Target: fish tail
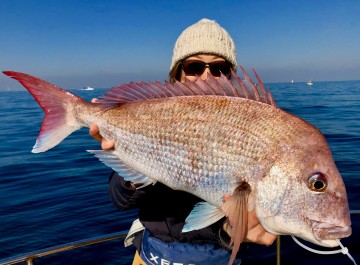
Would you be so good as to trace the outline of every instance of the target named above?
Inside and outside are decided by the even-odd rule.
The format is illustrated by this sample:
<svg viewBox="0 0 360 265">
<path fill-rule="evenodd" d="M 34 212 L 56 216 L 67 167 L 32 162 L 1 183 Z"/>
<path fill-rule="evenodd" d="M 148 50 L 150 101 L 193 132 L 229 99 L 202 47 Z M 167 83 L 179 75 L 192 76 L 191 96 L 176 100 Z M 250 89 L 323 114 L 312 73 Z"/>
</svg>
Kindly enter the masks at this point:
<svg viewBox="0 0 360 265">
<path fill-rule="evenodd" d="M 83 127 L 77 120 L 72 107 L 76 104 L 87 102 L 85 100 L 77 96 L 50 83 L 35 77 L 23 73 L 8 71 L 3 71 L 4 74 L 20 82 L 30 93 L 42 108 L 45 114 L 38 137 L 32 151 L 34 153 L 44 152 L 60 143 L 64 139 L 73 132 Z"/>
</svg>

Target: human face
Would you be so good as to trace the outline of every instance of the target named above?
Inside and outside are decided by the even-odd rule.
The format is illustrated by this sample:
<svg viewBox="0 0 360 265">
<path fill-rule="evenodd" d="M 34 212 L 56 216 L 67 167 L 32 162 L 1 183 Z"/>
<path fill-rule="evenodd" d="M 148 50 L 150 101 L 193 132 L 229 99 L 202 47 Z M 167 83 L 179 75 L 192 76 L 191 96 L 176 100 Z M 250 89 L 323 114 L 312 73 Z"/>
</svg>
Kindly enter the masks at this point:
<svg viewBox="0 0 360 265">
<path fill-rule="evenodd" d="M 207 54 L 196 54 L 198 55 L 191 56 L 185 59 L 184 61 L 193 60 L 197 60 L 202 61 L 208 63 L 216 62 L 221 61 L 221 62 L 225 62 L 227 61 L 223 58 L 215 55 Z M 201 75 L 197 76 L 186 75 L 186 74 L 182 68 L 181 76 L 181 80 L 179 80 L 183 83 L 187 79 L 191 81 L 196 81 L 197 78 L 202 78 L 200 79 L 205 80 L 207 76 L 208 73 L 210 73 L 210 71 L 209 67 L 206 67 L 204 71 Z M 217 79 L 220 77 L 214 77 Z"/>
</svg>

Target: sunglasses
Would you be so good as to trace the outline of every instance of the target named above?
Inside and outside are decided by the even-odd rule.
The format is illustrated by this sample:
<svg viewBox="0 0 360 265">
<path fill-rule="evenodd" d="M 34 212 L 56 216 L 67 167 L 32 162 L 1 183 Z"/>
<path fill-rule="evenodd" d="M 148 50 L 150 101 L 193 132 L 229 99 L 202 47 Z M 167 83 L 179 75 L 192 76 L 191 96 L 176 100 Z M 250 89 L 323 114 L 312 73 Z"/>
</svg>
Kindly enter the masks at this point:
<svg viewBox="0 0 360 265">
<path fill-rule="evenodd" d="M 228 77 L 230 76 L 231 68 L 229 63 L 225 61 L 216 61 L 208 63 L 198 60 L 184 60 L 186 61 L 182 61 L 182 66 L 184 71 L 186 75 L 191 76 L 198 76 L 202 75 L 207 67 L 209 67 L 211 74 L 216 77 L 220 77 L 221 73 Z"/>
</svg>

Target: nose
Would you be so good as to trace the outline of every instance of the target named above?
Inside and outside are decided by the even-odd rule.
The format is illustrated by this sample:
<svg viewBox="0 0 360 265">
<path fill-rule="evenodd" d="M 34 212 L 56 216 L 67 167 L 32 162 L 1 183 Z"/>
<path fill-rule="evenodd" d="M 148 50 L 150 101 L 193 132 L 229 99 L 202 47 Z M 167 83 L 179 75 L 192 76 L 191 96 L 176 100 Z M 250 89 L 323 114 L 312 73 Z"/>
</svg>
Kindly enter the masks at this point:
<svg viewBox="0 0 360 265">
<path fill-rule="evenodd" d="M 203 80 L 205 80 L 207 77 L 208 73 L 210 73 L 210 69 L 208 65 L 207 64 L 204 71 L 199 77 Z"/>
</svg>

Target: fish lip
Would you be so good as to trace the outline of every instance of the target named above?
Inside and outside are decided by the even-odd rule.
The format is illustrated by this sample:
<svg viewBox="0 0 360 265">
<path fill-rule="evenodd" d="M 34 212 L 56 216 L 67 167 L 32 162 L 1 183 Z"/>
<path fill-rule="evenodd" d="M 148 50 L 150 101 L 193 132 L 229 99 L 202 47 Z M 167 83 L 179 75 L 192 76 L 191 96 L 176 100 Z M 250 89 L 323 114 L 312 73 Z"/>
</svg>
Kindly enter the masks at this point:
<svg viewBox="0 0 360 265">
<path fill-rule="evenodd" d="M 319 241 L 327 240 L 331 240 L 343 238 L 350 236 L 352 233 L 352 229 L 350 225 L 346 226 L 339 226 L 331 224 L 322 223 L 314 221 L 313 222 L 313 230 L 315 238 Z"/>
</svg>

